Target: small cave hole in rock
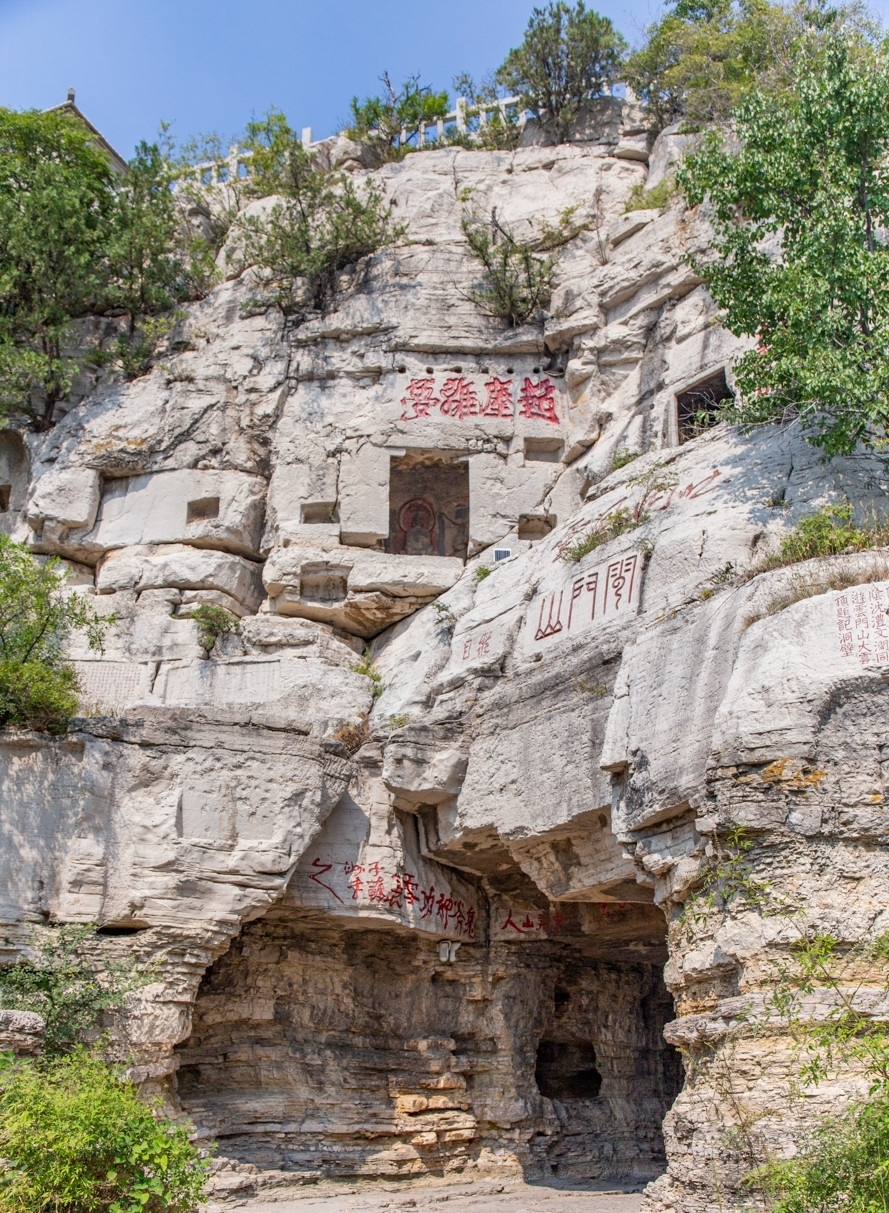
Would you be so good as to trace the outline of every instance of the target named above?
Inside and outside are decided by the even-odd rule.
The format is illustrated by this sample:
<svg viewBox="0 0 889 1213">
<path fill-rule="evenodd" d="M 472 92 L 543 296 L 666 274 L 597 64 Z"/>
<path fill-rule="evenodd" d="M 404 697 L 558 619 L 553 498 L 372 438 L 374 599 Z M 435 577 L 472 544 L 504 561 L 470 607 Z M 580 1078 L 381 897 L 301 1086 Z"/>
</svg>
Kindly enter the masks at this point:
<svg viewBox="0 0 889 1213">
<path fill-rule="evenodd" d="M 719 422 L 721 405 L 734 398 L 733 394 L 727 383 L 726 374 L 724 369 L 677 394 L 676 401 L 679 443 L 684 443 L 696 437 Z"/>
<path fill-rule="evenodd" d="M 188 502 L 186 522 L 188 524 L 216 519 L 219 515 L 220 497 L 205 497 Z"/>
<path fill-rule="evenodd" d="M 536 515 L 524 514 L 519 517 L 517 525 L 517 536 L 520 541 L 534 542 L 547 536 L 552 530 L 556 524 L 556 518 L 552 515 Z"/>
<path fill-rule="evenodd" d="M 29 461 L 27 447 L 19 434 L 12 430 L 0 431 L 0 514 L 7 514 L 11 516 L 0 521 L 0 530 L 9 530 L 15 521 L 12 516 L 23 506 L 26 497 L 29 475 Z"/>
<path fill-rule="evenodd" d="M 598 1097 L 602 1086 L 602 1076 L 596 1067 L 596 1056 L 594 1047 L 587 1043 L 575 1043 L 549 1039 L 542 1039 L 538 1046 L 536 1056 L 535 1079 L 540 1094 L 552 1099 L 592 1099 Z"/>
<path fill-rule="evenodd" d="M 445 453 L 413 451 L 391 461 L 389 486 L 390 530 L 385 546 L 392 554 L 450 556 L 466 560 L 469 528 L 469 469 L 466 460 Z"/>
<path fill-rule="evenodd" d="M 336 524 L 339 520 L 339 514 L 336 502 L 308 502 L 301 505 L 301 523 L 306 524 Z"/>
<path fill-rule="evenodd" d="M 96 934 L 100 936 L 116 937 L 121 936 L 129 936 L 137 934 L 150 929 L 150 925 L 143 921 L 132 920 L 105 924 L 97 928 Z"/>
<path fill-rule="evenodd" d="M 524 459 L 529 462 L 548 462 L 557 463 L 562 459 L 563 444 L 560 439 L 537 438 L 525 438 L 524 443 Z"/>
</svg>

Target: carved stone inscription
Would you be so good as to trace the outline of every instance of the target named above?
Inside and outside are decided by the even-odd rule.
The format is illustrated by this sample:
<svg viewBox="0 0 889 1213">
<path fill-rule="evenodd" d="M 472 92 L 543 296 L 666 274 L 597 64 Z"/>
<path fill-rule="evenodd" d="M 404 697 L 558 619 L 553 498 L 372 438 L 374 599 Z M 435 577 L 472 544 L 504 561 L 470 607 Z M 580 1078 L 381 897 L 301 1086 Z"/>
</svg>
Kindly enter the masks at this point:
<svg viewBox="0 0 889 1213">
<path fill-rule="evenodd" d="M 585 569 L 576 565 L 567 579 L 558 587 L 543 591 L 532 600 L 526 617 L 524 639 L 526 648 L 539 649 L 559 640 L 577 636 L 609 621 L 616 616 L 634 612 L 639 604 L 642 576 L 642 555 L 634 552 L 617 556 L 607 562 Z"/>
<path fill-rule="evenodd" d="M 863 666 L 874 664 L 889 664 L 889 619 L 886 614 L 887 604 L 887 592 L 884 587 L 873 585 L 861 585 L 846 591 L 838 596 L 835 603 L 837 632 L 840 650 L 843 657 L 856 661 Z"/>
<path fill-rule="evenodd" d="M 478 418 L 510 419 L 515 417 L 559 424 L 556 386 L 549 378 L 535 379 L 525 376 L 515 379 L 495 376 L 468 378 L 460 375 L 445 378 L 415 377 L 407 382 L 400 400 L 402 422 L 412 422 L 438 416 L 457 421 Z"/>
</svg>

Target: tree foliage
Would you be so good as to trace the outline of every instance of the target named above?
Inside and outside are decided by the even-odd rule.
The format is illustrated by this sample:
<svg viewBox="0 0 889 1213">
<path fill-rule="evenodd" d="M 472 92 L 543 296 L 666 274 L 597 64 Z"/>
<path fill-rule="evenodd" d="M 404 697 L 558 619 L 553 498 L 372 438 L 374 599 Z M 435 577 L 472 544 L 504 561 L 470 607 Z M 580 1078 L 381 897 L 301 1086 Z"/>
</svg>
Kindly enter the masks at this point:
<svg viewBox="0 0 889 1213">
<path fill-rule="evenodd" d="M 129 328 L 116 353 L 123 361 L 136 342 L 146 345 L 146 334 L 136 335 L 141 320 L 172 309 L 178 302 L 203 294 L 212 282 L 212 266 L 204 245 L 188 230 L 171 189 L 172 169 L 159 145 L 141 143 L 124 177 L 115 176 L 105 153 L 96 146 L 90 133 L 72 116 L 62 113 L 17 112 L 0 108 L 0 411 L 23 413 L 44 430 L 53 424 L 56 407 L 69 394 L 75 375 L 91 353 L 73 323 L 91 315 L 125 312 Z M 144 354 L 134 369 L 144 371 L 147 360 Z"/>
<path fill-rule="evenodd" d="M 190 1140 L 187 1125 L 174 1124 L 139 1098 L 135 1086 L 81 1047 L 71 1054 L 37 1062 L 12 1060 L 8 1054 L 0 1057 L 0 1213 L 190 1213 L 202 1200 L 208 1167 Z"/>
<path fill-rule="evenodd" d="M 277 193 L 283 196 L 265 215 L 248 215 L 242 220 L 244 260 L 256 268 L 261 284 L 271 292 L 276 303 L 288 314 L 301 314 L 310 309 L 325 310 L 339 293 L 342 273 L 399 237 L 404 230 L 394 223 L 390 205 L 385 202 L 382 190 L 370 183 L 360 187 L 344 174 L 326 172 L 300 142 L 281 112 L 270 111 L 262 131 L 253 130 L 255 166 L 253 175 L 256 191 Z"/>
<path fill-rule="evenodd" d="M 4 410 L 23 409 L 45 428 L 51 423 L 56 405 L 68 394 L 78 361 L 70 347 L 70 323 L 99 306 L 105 284 L 106 246 L 113 205 L 112 173 L 106 156 L 93 145 L 87 132 L 71 118 L 56 113 L 16 112 L 0 108 L 0 405 Z"/>
<path fill-rule="evenodd" d="M 739 359 L 734 372 L 742 396 L 733 418 L 747 424 L 797 417 L 811 440 L 830 455 L 851 452 L 859 442 L 879 446 L 889 435 L 889 245 L 889 177 L 885 166 L 889 143 L 889 62 L 885 51 L 842 36 L 800 54 L 791 89 L 778 96 L 759 89 L 736 113 L 736 146 L 728 146 L 714 133 L 702 149 L 688 157 L 677 178 L 691 205 L 706 203 L 714 226 L 713 257 L 691 260 L 723 312 L 723 322 L 734 334 L 755 337 L 758 345 Z"/>
<path fill-rule="evenodd" d="M 146 984 L 148 977 L 131 959 L 115 960 L 88 956 L 86 947 L 97 932 L 92 925 L 62 925 L 37 938 L 34 958 L 0 967 L 0 1007 L 32 1011 L 40 1015 L 45 1021 L 44 1052 L 48 1057 L 67 1052 L 79 1044 L 86 1043 L 104 1011 L 120 1007 L 128 993 Z"/>
<path fill-rule="evenodd" d="M 656 130 L 682 119 L 685 130 L 696 130 L 712 121 L 724 121 L 754 85 L 769 77 L 775 85 L 786 73 L 798 24 L 786 7 L 764 0 L 676 0 L 665 15 L 648 30 L 645 44 L 630 57 L 625 68 L 628 83 L 644 103 Z"/>
<path fill-rule="evenodd" d="M 76 676 L 66 657 L 66 646 L 73 631 L 84 631 L 92 648 L 100 651 L 105 628 L 111 619 L 97 615 L 84 594 L 63 592 L 69 575 L 60 561 L 53 556 L 40 564 L 26 547 L 0 534 L 0 726 L 23 725 L 62 733 L 77 707 Z"/>
<path fill-rule="evenodd" d="M 400 89 L 395 88 L 385 71 L 380 79 L 383 86 L 382 94 L 359 101 L 358 97 L 353 97 L 350 104 L 351 122 L 346 131 L 347 135 L 361 142 L 369 151 L 373 166 L 400 159 L 409 151 L 423 124 L 431 124 L 448 112 L 448 92 L 433 92 L 429 86 L 420 86 L 419 77 L 412 77 L 403 83 Z"/>
<path fill-rule="evenodd" d="M 563 0 L 554 0 L 544 9 L 534 7 L 521 45 L 511 50 L 495 75 L 498 83 L 521 96 L 524 107 L 530 110 L 558 142 L 566 141 L 584 103 L 591 97 L 600 95 L 606 86 L 618 78 L 627 44 L 608 18 L 585 8 L 582 0 L 571 6 Z"/>
<path fill-rule="evenodd" d="M 463 216 L 462 225 L 470 250 L 484 269 L 483 281 L 470 295 L 471 300 L 492 316 L 505 320 L 512 327 L 540 320 L 551 295 L 554 264 L 553 258 L 540 256 L 535 250 L 540 244 L 521 241 L 497 219 L 496 210 L 492 210 L 488 223 L 471 214 Z"/>
<path fill-rule="evenodd" d="M 468 110 L 486 109 L 487 121 L 482 122 L 480 115 L 467 114 L 467 129 L 465 133 L 448 129 L 446 136 L 447 144 L 487 150 L 511 150 L 519 146 L 521 135 L 519 107 L 514 104 L 508 106 L 503 103 L 509 92 L 491 76 L 486 76 L 477 82 L 469 72 L 462 72 L 453 80 L 453 87 L 456 95 L 466 101 Z"/>
</svg>

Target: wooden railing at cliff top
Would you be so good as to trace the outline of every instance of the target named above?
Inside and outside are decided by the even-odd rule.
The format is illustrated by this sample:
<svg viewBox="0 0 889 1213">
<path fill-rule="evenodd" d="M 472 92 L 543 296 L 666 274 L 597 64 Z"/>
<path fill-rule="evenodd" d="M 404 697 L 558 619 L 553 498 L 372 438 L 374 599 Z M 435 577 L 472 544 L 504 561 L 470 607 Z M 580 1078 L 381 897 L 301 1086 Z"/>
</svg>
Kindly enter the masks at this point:
<svg viewBox="0 0 889 1213">
<path fill-rule="evenodd" d="M 521 107 L 521 99 L 518 95 L 498 99 L 482 105 L 472 105 L 463 97 L 457 97 L 454 110 L 442 115 L 432 123 L 420 123 L 414 146 L 421 148 L 442 143 L 448 127 L 454 126 L 458 134 L 472 134 L 471 119 L 478 118 L 478 129 L 483 129 L 498 111 L 503 121 L 507 121 L 510 108 L 517 109 L 517 126 L 520 131 L 524 129 L 529 117 L 528 111 Z M 250 150 L 232 144 L 227 158 L 197 163 L 189 171 L 199 174 L 203 185 L 223 184 L 236 179 L 244 179 L 250 176 Z M 301 144 L 308 150 L 319 147 L 324 141 L 314 141 L 311 126 L 301 131 Z M 401 145 L 410 144 L 413 138 L 406 127 L 402 127 L 399 141 Z M 609 95 L 616 96 L 614 89 L 627 87 L 616 83 L 609 87 Z"/>
</svg>

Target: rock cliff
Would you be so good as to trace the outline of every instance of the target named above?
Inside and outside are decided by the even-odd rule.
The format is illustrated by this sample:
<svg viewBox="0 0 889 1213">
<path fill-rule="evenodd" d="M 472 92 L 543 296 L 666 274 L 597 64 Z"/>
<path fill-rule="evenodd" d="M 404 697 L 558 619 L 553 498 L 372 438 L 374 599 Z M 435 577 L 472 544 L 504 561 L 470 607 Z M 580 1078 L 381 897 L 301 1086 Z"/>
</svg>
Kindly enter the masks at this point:
<svg viewBox="0 0 889 1213">
<path fill-rule="evenodd" d="M 681 207 L 625 211 L 632 189 L 662 180 L 682 138 L 666 133 L 651 152 L 634 113 L 615 100 L 590 141 L 507 152 L 430 150 L 373 173 L 409 232 L 403 243 L 370 259 L 329 313 L 291 326 L 274 310 L 252 308 L 249 270 L 189 309 L 156 369 L 134 382 L 88 381 L 49 435 L 0 434 L 0 522 L 9 533 L 70 563 L 74 588 L 115 618 L 103 656 L 75 651 L 84 709 L 65 737 L 0 734 L 0 912 L 9 956 L 44 922 L 98 922 L 111 948 L 157 958 L 157 976 L 114 1030 L 135 1073 L 220 1143 L 219 1191 L 323 1175 L 410 1175 L 463 1168 L 649 1181 L 652 1208 L 721 1209 L 758 1149 L 789 1150 L 797 1123 L 854 1095 L 860 1082 L 824 1083 L 804 1105 L 791 1099 L 790 1043 L 763 1010 L 773 971 L 794 944 L 788 928 L 742 898 L 697 921 L 682 906 L 737 826 L 747 831 L 750 878 L 771 884 L 814 924 L 851 943 L 888 924 L 883 706 L 889 672 L 889 568 L 875 552 L 833 558 L 846 589 L 831 589 L 821 566 L 741 576 L 793 523 L 823 502 L 848 498 L 860 512 L 885 509 L 883 465 L 867 456 L 825 463 L 791 426 L 753 433 L 688 426 L 688 399 L 712 401 L 730 392 L 735 341 L 682 257 L 707 245 L 705 220 Z M 477 271 L 459 225 L 467 199 L 523 236 L 574 205 L 587 226 L 561 253 L 546 325 L 508 330 L 470 302 Z M 189 612 L 201 602 L 224 606 L 242 621 L 207 654 Z M 577 542 L 618 517 L 627 525 L 584 554 Z"/>
</svg>

